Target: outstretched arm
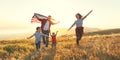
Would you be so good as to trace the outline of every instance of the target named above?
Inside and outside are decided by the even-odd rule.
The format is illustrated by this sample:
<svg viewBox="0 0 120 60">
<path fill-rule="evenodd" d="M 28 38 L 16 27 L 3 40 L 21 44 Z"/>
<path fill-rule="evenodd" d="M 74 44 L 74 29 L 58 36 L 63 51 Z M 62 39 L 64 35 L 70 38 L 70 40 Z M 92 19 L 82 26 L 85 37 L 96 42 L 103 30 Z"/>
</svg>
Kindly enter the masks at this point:
<svg viewBox="0 0 120 60">
<path fill-rule="evenodd" d="M 55 21 L 53 18 L 51 21 L 52 25 L 60 23 L 60 21 Z"/>
<path fill-rule="evenodd" d="M 76 21 L 72 24 L 74 25 L 70 25 L 72 26 L 68 29 L 68 31 L 75 25 Z"/>
<path fill-rule="evenodd" d="M 91 10 L 88 14 L 83 17 L 82 20 L 83 20 L 94 10 Z"/>
<path fill-rule="evenodd" d="M 29 39 L 33 37 L 34 35 L 35 34 L 32 35 L 29 37 L 26 38 Z"/>
</svg>

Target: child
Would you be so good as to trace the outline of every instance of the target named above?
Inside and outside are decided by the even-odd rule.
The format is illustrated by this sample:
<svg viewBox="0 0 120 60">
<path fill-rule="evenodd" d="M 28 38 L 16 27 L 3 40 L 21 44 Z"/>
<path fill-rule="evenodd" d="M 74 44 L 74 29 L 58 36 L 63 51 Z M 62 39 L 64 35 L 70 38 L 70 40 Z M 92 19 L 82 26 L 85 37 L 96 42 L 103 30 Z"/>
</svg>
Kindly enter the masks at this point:
<svg viewBox="0 0 120 60">
<path fill-rule="evenodd" d="M 57 30 L 55 35 L 55 32 L 51 33 L 53 34 L 50 33 L 50 34 L 52 38 L 52 48 L 54 49 L 55 48 L 56 50 L 56 36 L 58 32 Z"/>
<path fill-rule="evenodd" d="M 44 36 L 50 37 L 49 36 L 42 33 L 41 28 L 42 27 L 38 27 L 37 26 L 36 31 L 32 36 L 26 38 L 28 39 L 33 38 L 31 37 L 35 36 L 35 40 L 36 48 L 37 50 L 41 51 L 40 45 L 41 43 L 41 38 Z"/>
<path fill-rule="evenodd" d="M 83 20 L 93 11 L 91 10 L 86 16 L 82 17 L 82 15 L 78 13 L 75 15 L 77 19 L 73 24 L 68 30 L 69 31 L 76 23 L 76 30 L 75 28 L 76 34 L 76 44 L 79 45 L 79 40 L 81 40 L 83 33 L 84 26 L 83 28 L 82 24 L 83 26 Z"/>
</svg>

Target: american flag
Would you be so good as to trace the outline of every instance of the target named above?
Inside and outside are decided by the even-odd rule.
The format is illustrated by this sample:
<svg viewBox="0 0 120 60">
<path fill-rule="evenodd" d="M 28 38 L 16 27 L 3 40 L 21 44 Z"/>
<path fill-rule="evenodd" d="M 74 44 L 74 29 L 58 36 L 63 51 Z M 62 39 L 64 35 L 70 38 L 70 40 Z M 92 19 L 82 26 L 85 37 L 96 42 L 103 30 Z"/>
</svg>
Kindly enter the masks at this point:
<svg viewBox="0 0 120 60">
<path fill-rule="evenodd" d="M 31 20 L 31 23 L 40 23 L 40 20 L 47 19 L 47 17 L 43 15 L 36 13 L 34 13 L 34 15 Z"/>
<path fill-rule="evenodd" d="M 36 18 L 32 18 L 31 21 L 31 23 L 40 23 L 40 21 Z"/>
</svg>

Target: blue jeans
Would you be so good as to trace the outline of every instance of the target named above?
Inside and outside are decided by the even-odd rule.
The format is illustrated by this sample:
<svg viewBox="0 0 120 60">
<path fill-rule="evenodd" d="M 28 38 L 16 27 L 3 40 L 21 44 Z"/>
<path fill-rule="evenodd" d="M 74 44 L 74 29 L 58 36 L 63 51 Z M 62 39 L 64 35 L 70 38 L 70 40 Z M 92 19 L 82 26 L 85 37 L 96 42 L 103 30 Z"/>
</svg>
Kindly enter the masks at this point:
<svg viewBox="0 0 120 60">
<path fill-rule="evenodd" d="M 41 48 L 40 47 L 41 42 L 39 41 L 40 42 L 36 43 L 36 48 L 37 50 Z"/>
<path fill-rule="evenodd" d="M 43 43 L 47 45 L 45 46 L 48 47 L 49 41 L 49 37 L 43 36 Z M 41 32 L 49 36 L 49 31 L 43 31 Z"/>
</svg>

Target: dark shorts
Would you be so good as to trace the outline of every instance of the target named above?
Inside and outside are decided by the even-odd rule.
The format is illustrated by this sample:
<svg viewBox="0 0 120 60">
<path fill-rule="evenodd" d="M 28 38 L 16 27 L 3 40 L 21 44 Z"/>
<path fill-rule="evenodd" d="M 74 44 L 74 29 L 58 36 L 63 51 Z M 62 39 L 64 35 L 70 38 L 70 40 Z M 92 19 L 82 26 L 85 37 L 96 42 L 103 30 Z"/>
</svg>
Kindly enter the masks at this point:
<svg viewBox="0 0 120 60">
<path fill-rule="evenodd" d="M 83 34 L 84 30 L 83 32 L 84 27 L 78 27 L 74 30 L 76 30 L 76 36 L 82 34 Z"/>
</svg>

